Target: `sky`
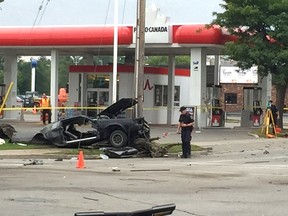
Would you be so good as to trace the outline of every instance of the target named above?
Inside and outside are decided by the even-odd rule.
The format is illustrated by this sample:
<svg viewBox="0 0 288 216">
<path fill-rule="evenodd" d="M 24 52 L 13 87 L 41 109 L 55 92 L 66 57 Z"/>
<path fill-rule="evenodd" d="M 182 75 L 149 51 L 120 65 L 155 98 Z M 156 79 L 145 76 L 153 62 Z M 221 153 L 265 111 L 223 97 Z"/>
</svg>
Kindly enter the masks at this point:
<svg viewBox="0 0 288 216">
<path fill-rule="evenodd" d="M 68 26 L 77 26 L 82 25 L 86 26 L 93 25 L 113 25 L 114 21 L 114 4 L 115 0 L 4 0 L 4 2 L 0 4 L 0 26 Z M 222 3 L 222 0 L 146 0 L 146 6 L 148 7 L 153 4 L 160 10 L 160 14 L 169 18 L 169 24 L 206 24 L 211 22 L 213 18 L 212 13 L 215 12 L 221 12 L 221 7 L 218 5 Z M 118 0 L 118 21 L 118 25 L 135 25 L 136 15 L 136 6 L 137 0 Z"/>
</svg>

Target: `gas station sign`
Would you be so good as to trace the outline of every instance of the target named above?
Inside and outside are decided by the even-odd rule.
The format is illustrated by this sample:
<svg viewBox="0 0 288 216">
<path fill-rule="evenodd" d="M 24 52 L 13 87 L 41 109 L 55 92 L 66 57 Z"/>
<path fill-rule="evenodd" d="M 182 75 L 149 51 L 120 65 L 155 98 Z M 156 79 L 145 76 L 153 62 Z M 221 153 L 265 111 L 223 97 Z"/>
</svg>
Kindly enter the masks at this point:
<svg viewBox="0 0 288 216">
<path fill-rule="evenodd" d="M 257 66 L 252 67 L 249 69 L 247 69 L 243 70 L 238 67 L 232 66 L 220 66 L 220 83 L 236 83 L 249 84 L 253 84 L 258 83 L 258 70 Z"/>
</svg>

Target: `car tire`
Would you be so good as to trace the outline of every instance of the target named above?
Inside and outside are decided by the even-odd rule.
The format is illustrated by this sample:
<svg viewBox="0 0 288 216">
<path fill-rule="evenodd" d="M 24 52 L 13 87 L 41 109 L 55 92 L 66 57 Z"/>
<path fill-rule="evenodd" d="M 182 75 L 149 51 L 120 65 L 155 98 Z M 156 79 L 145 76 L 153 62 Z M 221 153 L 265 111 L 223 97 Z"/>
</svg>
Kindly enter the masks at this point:
<svg viewBox="0 0 288 216">
<path fill-rule="evenodd" d="M 127 136 L 123 131 L 119 130 L 116 130 L 111 133 L 109 138 L 109 142 L 113 147 L 118 148 L 124 147 L 127 143 Z"/>
</svg>

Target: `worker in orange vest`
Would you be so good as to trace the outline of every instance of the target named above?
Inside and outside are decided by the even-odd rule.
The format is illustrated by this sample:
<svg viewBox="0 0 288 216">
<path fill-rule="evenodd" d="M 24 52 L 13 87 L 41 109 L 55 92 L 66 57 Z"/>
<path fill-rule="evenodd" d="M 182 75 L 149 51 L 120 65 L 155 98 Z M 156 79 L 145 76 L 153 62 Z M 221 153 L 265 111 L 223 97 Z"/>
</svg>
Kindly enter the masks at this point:
<svg viewBox="0 0 288 216">
<path fill-rule="evenodd" d="M 51 114 L 52 116 L 51 109 L 51 105 L 50 100 L 44 92 L 40 101 L 40 103 L 42 110 L 42 120 L 44 125 L 46 125 L 46 113 L 48 116 L 48 122 L 50 125 L 51 121 Z"/>
</svg>

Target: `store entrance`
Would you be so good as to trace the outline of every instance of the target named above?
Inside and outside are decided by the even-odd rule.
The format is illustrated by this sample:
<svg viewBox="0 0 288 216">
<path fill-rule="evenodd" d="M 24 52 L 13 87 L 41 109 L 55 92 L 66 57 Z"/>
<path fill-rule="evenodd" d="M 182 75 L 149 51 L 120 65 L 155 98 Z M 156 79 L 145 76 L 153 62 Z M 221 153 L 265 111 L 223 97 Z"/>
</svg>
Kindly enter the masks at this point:
<svg viewBox="0 0 288 216">
<path fill-rule="evenodd" d="M 107 107 L 109 104 L 109 91 L 101 89 L 95 88 L 88 88 L 87 91 L 87 106 L 90 107 L 95 107 L 95 108 L 87 110 L 87 115 L 93 117 L 94 117 L 101 111 L 101 107 Z"/>
</svg>

